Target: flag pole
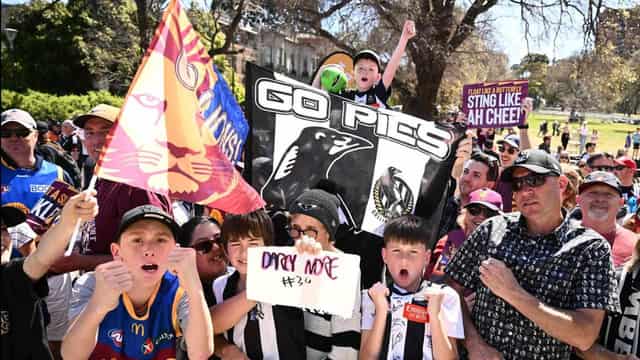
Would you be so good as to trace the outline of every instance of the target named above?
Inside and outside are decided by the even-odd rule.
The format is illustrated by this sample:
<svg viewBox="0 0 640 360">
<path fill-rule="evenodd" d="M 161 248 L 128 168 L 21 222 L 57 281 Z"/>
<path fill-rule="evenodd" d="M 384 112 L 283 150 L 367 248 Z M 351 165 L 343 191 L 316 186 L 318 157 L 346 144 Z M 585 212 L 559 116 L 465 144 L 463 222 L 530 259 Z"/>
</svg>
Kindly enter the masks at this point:
<svg viewBox="0 0 640 360">
<path fill-rule="evenodd" d="M 66 251 L 65 250 L 64 256 L 69 256 L 72 252 L 75 245 L 76 239 L 78 235 L 80 227 L 82 220 L 78 219 L 76 223 Z M 85 191 L 91 192 L 95 189 L 95 185 L 97 180 L 95 173 L 94 172 L 91 179 L 87 189 Z"/>
</svg>

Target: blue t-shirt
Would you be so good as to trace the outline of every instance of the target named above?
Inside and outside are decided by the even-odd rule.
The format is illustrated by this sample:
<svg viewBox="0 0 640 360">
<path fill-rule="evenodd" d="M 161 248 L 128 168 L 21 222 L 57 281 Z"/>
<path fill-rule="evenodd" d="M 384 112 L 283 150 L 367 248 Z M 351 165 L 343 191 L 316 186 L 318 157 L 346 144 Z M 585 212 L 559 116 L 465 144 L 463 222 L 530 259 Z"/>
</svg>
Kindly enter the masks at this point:
<svg viewBox="0 0 640 360">
<path fill-rule="evenodd" d="M 173 274 L 166 272 L 148 302 L 147 312 L 140 316 L 136 315 L 133 304 L 126 294 L 121 295 L 117 307 L 108 313 L 100 323 L 97 342 L 89 359 L 142 359 L 146 360 L 157 359 L 176 359 L 177 338 L 183 335 L 181 329 L 186 328 L 186 318 L 185 309 L 188 305 L 185 292 L 179 285 L 178 278 Z M 83 310 L 91 295 L 95 286 L 95 278 L 91 272 L 78 279 L 74 286 L 73 297 L 70 305 L 69 318 L 75 318 Z"/>
<path fill-rule="evenodd" d="M 64 180 L 64 172 L 59 166 L 44 160 L 40 156 L 36 156 L 36 163 L 33 169 L 17 168 L 13 168 L 7 163 L 3 159 L 0 165 L 2 204 L 12 203 L 16 202 L 21 204 L 30 209 L 42 196 L 47 190 L 52 182 L 56 180 Z"/>
</svg>

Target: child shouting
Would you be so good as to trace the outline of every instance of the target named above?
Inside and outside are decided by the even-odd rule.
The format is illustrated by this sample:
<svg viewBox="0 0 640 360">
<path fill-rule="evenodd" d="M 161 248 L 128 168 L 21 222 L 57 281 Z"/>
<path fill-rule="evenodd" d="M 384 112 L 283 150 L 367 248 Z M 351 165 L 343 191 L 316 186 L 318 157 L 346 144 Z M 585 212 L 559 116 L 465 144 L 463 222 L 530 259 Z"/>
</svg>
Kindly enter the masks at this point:
<svg viewBox="0 0 640 360">
<path fill-rule="evenodd" d="M 452 288 L 442 285 L 437 285 L 422 280 L 426 265 L 429 263 L 430 252 L 425 235 L 428 229 L 423 219 L 412 215 L 398 217 L 388 222 L 384 231 L 384 247 L 381 255 L 394 281 L 390 289 L 378 281 L 362 297 L 362 336 L 360 352 L 360 359 L 457 359 L 456 340 L 464 338 L 460 299 Z"/>
<path fill-rule="evenodd" d="M 212 325 L 197 270 L 194 249 L 176 247 L 180 227 L 169 215 L 153 205 L 143 205 L 130 210 L 123 215 L 118 231 L 117 241 L 111 244 L 111 250 L 114 260 L 98 266 L 94 273 L 87 273 L 75 283 L 69 315 L 71 325 L 62 343 L 62 355 L 66 359 L 174 359 L 176 355 L 176 337 L 184 336 L 190 359 L 207 359 L 213 351 Z"/>
<path fill-rule="evenodd" d="M 340 94 L 344 97 L 370 106 L 377 107 L 388 108 L 387 101 L 391 93 L 390 87 L 405 51 L 408 41 L 416 35 L 415 26 L 413 21 L 407 20 L 404 24 L 401 36 L 397 46 L 392 55 L 383 74 L 381 67 L 381 62 L 379 57 L 373 50 L 363 50 L 354 56 L 354 73 L 356 85 L 356 89 L 347 91 Z"/>
</svg>

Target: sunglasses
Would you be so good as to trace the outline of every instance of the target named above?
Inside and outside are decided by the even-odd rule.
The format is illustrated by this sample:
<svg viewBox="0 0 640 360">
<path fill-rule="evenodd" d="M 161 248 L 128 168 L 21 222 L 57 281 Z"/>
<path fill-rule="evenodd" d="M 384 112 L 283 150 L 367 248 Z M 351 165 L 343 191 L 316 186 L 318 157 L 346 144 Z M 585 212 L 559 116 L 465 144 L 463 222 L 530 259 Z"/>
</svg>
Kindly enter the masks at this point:
<svg viewBox="0 0 640 360">
<path fill-rule="evenodd" d="M 605 172 L 614 170 L 616 168 L 612 166 L 596 166 L 591 168 L 596 171 L 605 171 Z"/>
<path fill-rule="evenodd" d="M 532 188 L 536 188 L 542 186 L 545 182 L 548 175 L 544 174 L 532 174 L 522 177 L 512 177 L 512 191 L 517 192 L 522 191 L 525 185 Z"/>
<path fill-rule="evenodd" d="M 506 151 L 511 155 L 517 154 L 518 150 L 512 147 L 508 148 L 510 149 L 505 149 L 507 148 L 503 146 L 499 146 L 498 149 L 499 152 L 502 153 Z"/>
<path fill-rule="evenodd" d="M 195 244 L 193 247 L 196 251 L 202 253 L 202 254 L 206 254 L 210 252 L 215 244 L 219 245 L 220 247 L 221 241 L 221 235 L 219 234 L 215 234 L 212 239 Z"/>
<path fill-rule="evenodd" d="M 615 170 L 618 171 L 622 171 L 627 167 L 623 165 L 618 165 L 612 168 Z"/>
<path fill-rule="evenodd" d="M 13 130 L 2 130 L 0 133 L 0 137 L 5 138 L 9 138 L 15 135 L 16 136 L 20 138 L 25 138 L 30 135 L 33 131 L 26 129 L 15 129 Z"/>
<path fill-rule="evenodd" d="M 489 218 L 497 215 L 497 212 L 486 207 L 478 204 L 473 204 L 466 207 L 467 210 L 470 215 L 475 217 L 481 215 L 485 218 Z"/>
</svg>

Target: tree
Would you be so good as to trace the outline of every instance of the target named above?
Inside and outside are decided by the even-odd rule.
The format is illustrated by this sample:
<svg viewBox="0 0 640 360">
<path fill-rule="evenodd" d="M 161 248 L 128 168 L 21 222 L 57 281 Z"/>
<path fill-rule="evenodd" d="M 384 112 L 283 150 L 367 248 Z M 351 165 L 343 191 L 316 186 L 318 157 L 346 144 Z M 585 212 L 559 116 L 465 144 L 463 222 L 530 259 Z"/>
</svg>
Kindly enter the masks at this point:
<svg viewBox="0 0 640 360">
<path fill-rule="evenodd" d="M 520 63 L 512 68 L 518 77 L 528 79 L 529 83 L 528 88 L 528 96 L 534 98 L 534 105 L 537 107 L 540 101 L 540 99 L 544 97 L 546 89 L 545 89 L 549 60 L 546 54 L 541 54 L 531 53 L 523 57 Z"/>
<path fill-rule="evenodd" d="M 465 9 L 462 5 L 456 6 L 456 0 L 441 1 L 421 0 L 379 1 L 374 0 L 299 0 L 282 2 L 285 7 L 279 12 L 294 19 L 300 26 L 329 39 L 342 49 L 354 52 L 358 46 L 366 41 L 373 29 L 381 28 L 388 32 L 388 38 L 398 39 L 404 18 L 412 18 L 416 23 L 417 36 L 408 44 L 409 67 L 415 74 L 416 81 L 414 88 L 403 88 L 401 84 L 394 84 L 406 97 L 404 101 L 406 111 L 427 118 L 436 113 L 437 97 L 449 60 L 465 41 L 481 27 L 486 18 L 486 13 L 497 4 L 498 0 L 473 0 Z M 513 0 L 509 2 L 520 6 L 522 17 L 529 35 L 529 21 L 541 22 L 545 28 L 562 29 L 562 20 L 570 16 L 577 16 L 583 20 L 586 39 L 594 33 L 595 21 L 602 5 L 602 0 L 590 0 L 586 6 L 583 1 L 571 0 L 552 0 L 543 2 L 535 0 Z"/>
<path fill-rule="evenodd" d="M 108 89 L 117 94 L 124 95 L 136 71 L 143 54 L 135 24 L 136 8 L 132 1 L 124 0 L 76 0 L 68 5 L 74 17 L 81 19 L 86 24 L 81 36 L 74 37 L 74 43 L 81 54 L 80 61 L 93 77 L 93 89 Z"/>
<path fill-rule="evenodd" d="M 82 55 L 75 45 L 75 37 L 81 34 L 85 24 L 83 19 L 74 17 L 62 1 L 47 2 L 40 0 L 35 0 L 23 5 L 15 6 L 11 11 L 7 26 L 18 30 L 18 34 L 14 42 L 13 50 L 2 48 L 2 88 L 24 91 L 28 88 L 58 94 L 86 92 L 92 88 L 91 76 L 80 60 Z"/>
</svg>

